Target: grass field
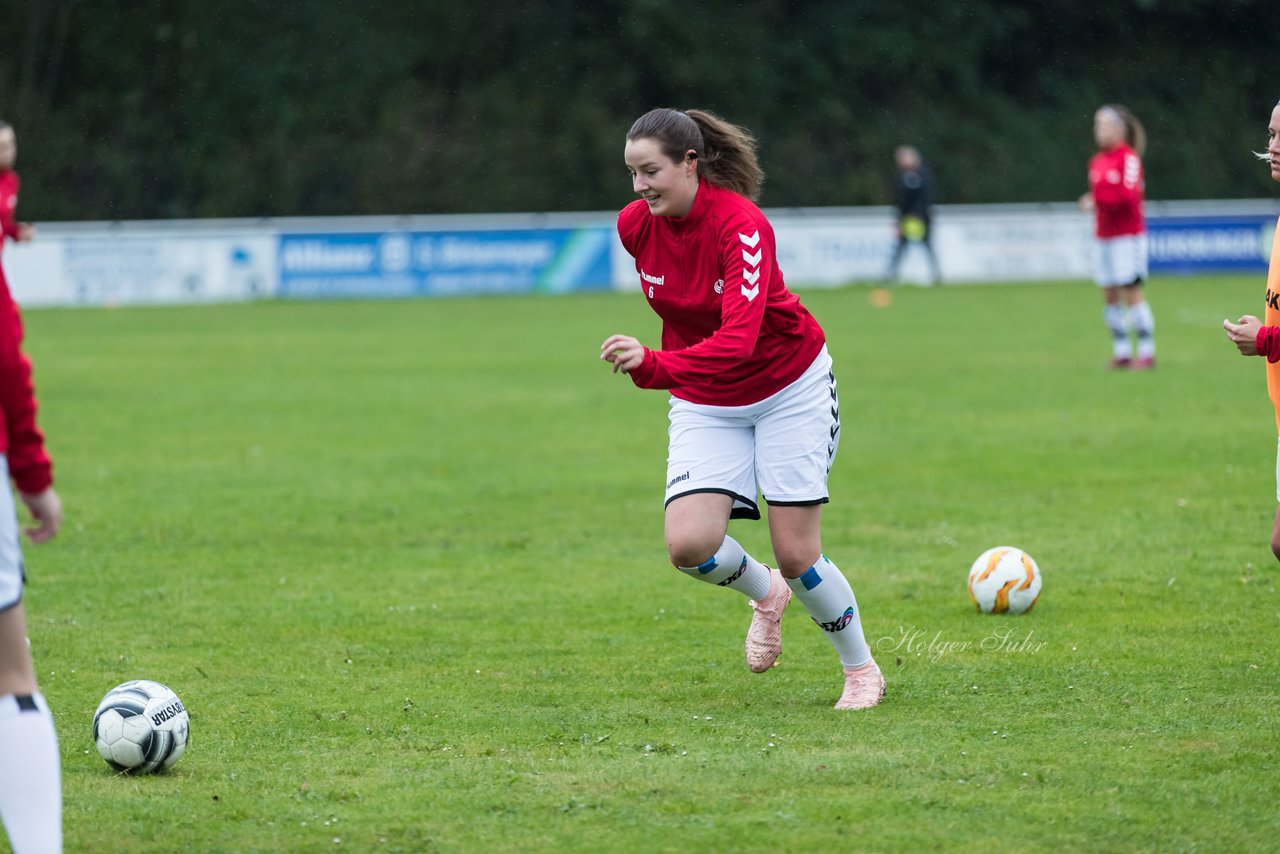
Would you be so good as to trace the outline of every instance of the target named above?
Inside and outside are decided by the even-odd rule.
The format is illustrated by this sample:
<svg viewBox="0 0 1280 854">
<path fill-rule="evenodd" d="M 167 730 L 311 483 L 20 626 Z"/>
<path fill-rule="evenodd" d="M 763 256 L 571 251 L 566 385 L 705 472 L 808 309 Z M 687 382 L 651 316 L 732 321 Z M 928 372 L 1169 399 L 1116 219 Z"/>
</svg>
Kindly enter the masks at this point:
<svg viewBox="0 0 1280 854">
<path fill-rule="evenodd" d="M 1149 290 L 1158 321 L 1159 370 L 1111 374 L 1098 294 L 1087 283 L 896 290 L 891 307 L 873 308 L 866 288 L 801 293 L 828 332 L 841 390 L 843 437 L 825 517 L 825 550 L 850 576 L 889 689 L 883 705 L 865 713 L 834 713 L 842 677 L 833 649 L 798 606 L 787 612 L 781 664 L 762 676 L 746 671 L 741 643 L 751 612 L 741 595 L 692 582 L 666 565 L 661 527 L 667 399 L 613 375 L 597 359 L 599 341 L 616 330 L 656 341 L 657 323 L 639 297 L 619 295 L 27 312 L 28 341 L 68 522 L 55 544 L 27 549 L 32 650 L 61 736 L 67 851 L 1127 851 L 1268 850 L 1279 836 L 1277 565 L 1267 546 L 1274 508 L 1274 427 L 1260 360 L 1242 360 L 1221 334 L 1220 319 L 1262 309 L 1262 279 L 1255 278 L 1158 279 Z M 116 777 L 92 749 L 92 710 L 107 688 L 134 677 L 170 684 L 191 710 L 192 746 L 168 775 Z M 1045 588 L 1034 613 L 1010 619 L 975 614 L 964 589 L 971 560 L 996 544 L 1021 545 L 1040 561 Z M 735 522 L 731 532 L 762 559 L 770 558 L 764 524 Z"/>
</svg>

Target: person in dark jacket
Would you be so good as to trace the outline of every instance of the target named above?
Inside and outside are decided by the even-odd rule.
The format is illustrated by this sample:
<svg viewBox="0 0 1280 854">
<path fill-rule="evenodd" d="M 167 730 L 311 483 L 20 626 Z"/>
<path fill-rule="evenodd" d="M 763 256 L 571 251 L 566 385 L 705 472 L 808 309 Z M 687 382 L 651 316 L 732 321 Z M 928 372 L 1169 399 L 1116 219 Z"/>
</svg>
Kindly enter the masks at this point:
<svg viewBox="0 0 1280 854">
<path fill-rule="evenodd" d="M 932 209 L 934 190 L 932 173 L 916 148 L 902 144 L 895 151 L 895 159 L 898 170 L 895 192 L 897 242 L 885 279 L 889 282 L 896 280 L 902 258 L 909 244 L 918 243 L 923 247 L 928 257 L 934 286 L 941 283 L 941 275 L 937 257 L 932 247 Z"/>
</svg>

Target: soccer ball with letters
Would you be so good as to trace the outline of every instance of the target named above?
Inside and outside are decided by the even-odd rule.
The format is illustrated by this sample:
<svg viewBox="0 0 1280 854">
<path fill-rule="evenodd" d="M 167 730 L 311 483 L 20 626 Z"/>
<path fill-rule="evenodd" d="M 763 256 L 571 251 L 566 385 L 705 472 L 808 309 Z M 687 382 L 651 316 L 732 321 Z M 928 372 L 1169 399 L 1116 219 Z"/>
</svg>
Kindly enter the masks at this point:
<svg viewBox="0 0 1280 854">
<path fill-rule="evenodd" d="M 985 613 L 1007 614 L 1020 614 L 1031 610 L 1040 595 L 1042 584 L 1040 569 L 1030 555 L 1016 547 L 1000 546 L 985 551 L 973 564 L 969 572 L 968 592 L 978 610 Z"/>
<path fill-rule="evenodd" d="M 117 686 L 107 693 L 97 708 L 93 721 L 93 736 L 98 752 L 106 762 L 118 771 L 148 773 L 168 769 L 183 755 L 189 739 L 189 716 L 183 704 L 174 692 L 164 685 L 150 680 L 133 680 Z"/>
</svg>

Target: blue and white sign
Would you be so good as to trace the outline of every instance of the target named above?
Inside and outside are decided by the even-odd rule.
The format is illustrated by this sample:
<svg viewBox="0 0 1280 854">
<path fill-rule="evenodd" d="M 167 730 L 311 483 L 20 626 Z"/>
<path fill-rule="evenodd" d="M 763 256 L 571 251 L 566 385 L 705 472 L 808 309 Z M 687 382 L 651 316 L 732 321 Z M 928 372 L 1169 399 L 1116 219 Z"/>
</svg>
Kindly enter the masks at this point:
<svg viewBox="0 0 1280 854">
<path fill-rule="evenodd" d="M 109 225 L 96 229 L 59 230 L 56 225 L 42 230 L 34 243 L 17 245 L 5 254 L 11 269 L 15 295 L 25 306 L 58 305 L 118 306 L 123 305 L 217 303 L 258 299 L 271 296 L 275 291 L 276 243 L 274 236 L 242 229 L 205 232 L 180 233 L 152 226 L 128 230 Z"/>
<path fill-rule="evenodd" d="M 608 227 L 434 232 L 300 233 L 279 235 L 279 295 L 286 298 L 444 296 L 465 294 L 556 293 L 585 290 L 608 290 L 611 280 L 609 250 L 613 231 Z"/>
<path fill-rule="evenodd" d="M 1267 271 L 1276 223 L 1274 216 L 1198 217 L 1153 217 L 1148 220 L 1150 269 L 1154 271 L 1187 273 L 1214 270 Z"/>
</svg>

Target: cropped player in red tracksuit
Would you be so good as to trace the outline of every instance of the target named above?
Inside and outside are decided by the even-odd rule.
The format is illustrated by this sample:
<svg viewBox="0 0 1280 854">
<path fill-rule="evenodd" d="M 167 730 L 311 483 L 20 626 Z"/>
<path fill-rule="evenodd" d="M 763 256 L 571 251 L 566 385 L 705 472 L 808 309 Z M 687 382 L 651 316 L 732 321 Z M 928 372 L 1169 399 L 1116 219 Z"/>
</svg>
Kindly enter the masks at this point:
<svg viewBox="0 0 1280 854">
<path fill-rule="evenodd" d="M 839 410 L 835 380 L 821 327 L 785 285 L 776 261 L 774 230 L 753 202 L 764 178 L 756 160 L 754 139 L 743 129 L 705 111 L 658 109 L 639 117 L 627 134 L 624 158 L 640 199 L 627 206 L 617 219 L 620 239 L 634 259 L 642 292 L 663 322 L 661 349 L 652 349 L 628 335 L 612 335 L 603 342 L 600 356 L 643 388 L 666 389 L 671 393 L 665 529 L 670 562 L 691 578 L 746 594 L 754 610 L 745 645 L 747 663 L 754 673 L 770 670 L 781 651 L 781 614 L 794 593 L 834 645 L 845 670 L 844 689 L 836 709 L 860 709 L 879 703 L 885 683 L 865 640 L 856 599 L 844 574 L 821 552 L 821 506 L 828 501 L 827 479 L 839 440 Z M 760 518 L 757 495 L 766 500 L 776 570 L 753 559 L 727 532 L 730 518 Z"/>
<path fill-rule="evenodd" d="M 1104 318 L 1113 342 L 1112 368 L 1152 369 L 1155 365 L 1154 317 L 1141 288 L 1148 275 L 1148 243 L 1143 208 L 1145 178 L 1141 158 L 1145 145 L 1145 132 L 1140 122 L 1122 105 L 1108 105 L 1099 109 L 1094 116 L 1094 137 L 1099 150 L 1091 159 L 1088 166 L 1089 191 L 1080 197 L 1081 208 L 1094 211 L 1096 221 L 1095 280 L 1104 294 Z M 1137 352 L 1135 361 L 1131 333 L 1137 337 Z"/>
<path fill-rule="evenodd" d="M 15 853 L 61 851 L 61 804 L 59 759 L 53 720 L 38 687 L 27 641 L 24 611 L 21 599 L 24 578 L 16 509 L 8 482 L 11 477 L 36 526 L 26 531 L 32 542 L 45 542 L 56 534 L 63 518 L 59 499 L 52 487 L 51 465 L 37 423 L 30 362 L 21 351 L 22 324 L 0 266 L 0 471 L 6 484 L 0 492 L 0 815 Z M 12 169 L 17 152 L 13 127 L 0 121 L 0 250 L 5 239 L 30 240 L 35 233 L 31 226 L 14 221 L 19 178 Z"/>
<path fill-rule="evenodd" d="M 1278 433 L 1280 430 L 1280 223 L 1278 221 L 1272 247 L 1265 294 L 1264 321 L 1253 315 L 1241 316 L 1237 322 L 1223 321 L 1228 337 L 1243 355 L 1260 355 L 1266 358 L 1266 376 L 1269 395 L 1275 409 Z M 1268 130 L 1268 144 L 1265 151 L 1256 156 L 1269 163 L 1271 179 L 1280 182 L 1280 103 L 1273 107 Z M 1276 510 L 1271 539 L 1271 551 L 1280 560 L 1280 509 Z M 1280 442 L 1278 440 L 1276 469 L 1278 509 L 1280 507 Z"/>
</svg>

